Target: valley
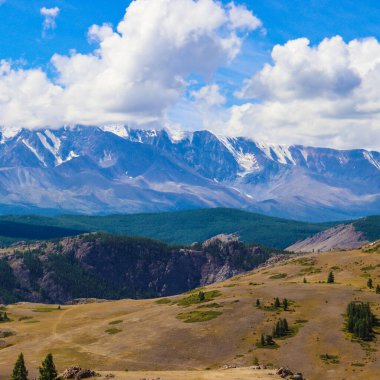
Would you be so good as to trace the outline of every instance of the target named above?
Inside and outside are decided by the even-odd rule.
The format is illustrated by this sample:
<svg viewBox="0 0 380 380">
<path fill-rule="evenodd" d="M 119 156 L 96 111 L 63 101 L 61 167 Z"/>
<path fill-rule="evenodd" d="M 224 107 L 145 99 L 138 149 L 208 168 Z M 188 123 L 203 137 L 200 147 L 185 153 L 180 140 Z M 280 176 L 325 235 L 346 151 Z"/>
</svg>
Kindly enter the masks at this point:
<svg viewBox="0 0 380 380">
<path fill-rule="evenodd" d="M 275 368 L 286 366 L 310 379 L 376 379 L 380 368 L 380 355 L 377 349 L 379 327 L 375 327 L 374 341 L 361 342 L 345 331 L 345 316 L 347 305 L 352 301 L 370 302 L 373 313 L 380 318 L 380 295 L 367 286 L 368 278 L 372 279 L 375 288 L 380 282 L 380 243 L 374 243 L 361 249 L 290 256 L 288 260 L 278 262 L 184 294 L 163 298 L 142 300 L 96 301 L 75 305 L 49 305 L 24 302 L 6 306 L 6 310 L 11 321 L 0 324 L 0 329 L 12 331 L 13 335 L 1 339 L 2 348 L 0 357 L 1 379 L 6 379 L 19 352 L 24 352 L 31 374 L 36 374 L 36 368 L 47 352 L 52 352 L 59 370 L 74 364 L 106 373 L 113 372 L 122 379 L 135 379 L 149 376 L 165 379 L 179 378 L 180 371 L 197 371 L 187 373 L 183 379 L 202 379 L 210 371 L 218 378 L 230 378 L 220 368 L 226 365 L 241 367 L 242 374 L 256 360 L 261 364 Z M 260 346 L 260 334 L 270 334 L 279 318 L 286 318 L 292 332 L 284 338 L 274 338 L 275 346 Z M 274 306 L 277 296 L 281 303 L 286 298 L 289 304 L 287 309 Z M 335 283 L 326 283 L 329 272 L 334 273 Z M 237 379 L 260 378 L 247 370 L 250 377 L 241 376 Z"/>
</svg>

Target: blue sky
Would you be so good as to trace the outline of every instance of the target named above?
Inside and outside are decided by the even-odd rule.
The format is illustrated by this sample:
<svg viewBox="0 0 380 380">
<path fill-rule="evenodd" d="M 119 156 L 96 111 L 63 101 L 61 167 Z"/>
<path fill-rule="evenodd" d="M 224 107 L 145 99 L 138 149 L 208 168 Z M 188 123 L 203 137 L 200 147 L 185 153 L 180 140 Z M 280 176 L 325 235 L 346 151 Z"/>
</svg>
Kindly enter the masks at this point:
<svg viewBox="0 0 380 380">
<path fill-rule="evenodd" d="M 87 34 L 88 28 L 94 24 L 110 23 L 116 25 L 121 20 L 130 1 L 118 0 L 65 1 L 61 0 L 7 0 L 0 8 L 1 21 L 0 26 L 0 58 L 17 60 L 21 58 L 25 59 L 29 66 L 42 65 L 46 64 L 54 53 L 67 54 L 72 48 L 84 53 L 92 51 L 93 47 L 88 43 Z M 320 42 L 323 38 L 340 35 L 347 41 L 357 38 L 362 38 L 372 36 L 380 38 L 380 6 L 374 6 L 375 2 L 371 0 L 354 1 L 350 0 L 272 0 L 246 1 L 238 0 L 236 4 L 243 4 L 261 19 L 267 32 L 265 36 L 253 32 L 247 39 L 245 48 L 239 59 L 244 73 L 252 74 L 258 66 L 269 59 L 271 48 L 276 44 L 282 44 L 289 40 L 301 37 L 308 37 L 314 44 Z M 48 38 L 42 38 L 41 31 L 42 17 L 39 10 L 43 7 L 60 7 L 56 30 L 48 34 Z"/>
<path fill-rule="evenodd" d="M 350 47 L 350 41 L 371 38 L 378 42 L 380 38 L 380 6 L 375 1 L 329 0 L 295 0 L 289 1 L 271 0 L 249 1 L 237 0 L 234 4 L 244 6 L 262 22 L 262 28 L 252 28 L 239 34 L 242 44 L 239 54 L 231 61 L 218 63 L 211 74 L 205 77 L 195 70 L 182 79 L 192 82 L 183 89 L 181 99 L 164 103 L 157 107 L 159 113 L 172 116 L 171 124 L 183 124 L 185 128 L 196 128 L 197 124 L 210 129 L 217 128 L 205 119 L 218 119 L 219 125 L 226 124 L 220 132 L 224 133 L 267 136 L 270 141 L 277 135 L 282 143 L 293 130 L 295 142 L 329 145 L 347 147 L 355 144 L 359 133 L 352 120 L 358 119 L 360 126 L 370 124 L 367 139 L 361 139 L 360 144 L 370 147 L 373 142 L 372 136 L 378 132 L 377 118 L 363 119 L 374 100 L 359 106 L 361 112 L 350 118 L 347 111 L 356 101 L 351 94 L 365 90 L 344 85 L 350 89 L 341 96 L 345 96 L 345 104 L 336 104 L 336 93 L 330 93 L 336 81 L 345 80 L 356 73 L 361 76 L 369 74 L 355 66 L 357 61 L 365 61 L 366 57 L 336 66 L 335 61 L 340 62 L 341 57 L 329 57 L 332 67 L 324 70 L 332 74 L 326 75 L 326 87 L 320 91 L 319 104 L 315 102 L 312 89 L 305 95 L 306 88 L 313 80 L 307 77 L 303 83 L 296 84 L 302 90 L 290 100 L 288 94 L 295 89 L 279 86 L 278 93 L 268 87 L 276 78 L 276 70 L 262 77 L 254 79 L 261 71 L 265 64 L 270 64 L 279 71 L 286 69 L 284 61 L 274 62 L 270 56 L 275 45 L 285 46 L 290 41 L 306 37 L 310 42 L 310 50 L 300 45 L 295 48 L 303 52 L 302 60 L 308 65 L 313 63 L 307 56 L 325 39 L 329 39 L 331 48 L 334 44 L 346 51 L 343 55 L 363 54 L 371 48 Z M 53 81 L 51 57 L 55 54 L 69 57 L 71 49 L 90 56 L 97 47 L 97 43 L 89 43 L 88 34 L 89 26 L 110 23 L 115 28 L 123 18 L 130 1 L 112 0 L 75 1 L 65 0 L 5 0 L 0 7 L 0 59 L 11 61 L 14 71 L 21 67 L 25 70 L 39 68 Z M 305 130 L 312 121 L 299 114 L 299 119 L 287 123 L 287 129 L 275 129 L 284 123 L 284 112 L 279 109 L 285 102 L 303 102 L 305 98 L 310 99 L 309 104 L 299 103 L 297 107 L 310 108 L 326 126 L 319 126 L 323 132 L 331 124 L 331 133 L 318 133 L 318 125 L 312 130 Z M 216 84 L 224 100 L 206 109 L 194 101 L 194 91 Z M 59 7 L 59 13 L 55 19 L 55 27 L 43 31 L 42 7 L 49 8 Z M 346 109 L 326 118 L 326 108 Z M 350 128 L 350 140 L 342 138 L 342 131 Z M 286 56 L 291 61 L 290 47 L 285 49 L 281 57 Z M 323 63 L 327 60 L 322 57 L 325 51 L 322 47 L 317 53 Z M 294 68 L 283 74 L 290 77 L 299 69 Z M 276 122 L 267 116 L 276 109 Z M 311 67 L 305 72 L 317 72 L 319 68 Z M 364 84 L 367 77 L 360 77 L 357 81 Z M 371 107 L 370 112 L 377 117 L 378 112 Z M 341 42 L 331 39 L 335 36 L 341 36 Z M 256 104 L 262 104 L 266 107 L 258 110 Z M 228 9 L 229 0 L 224 2 L 224 9 Z M 324 104 L 327 98 L 331 101 L 329 105 Z M 236 127 L 227 127 L 235 122 Z M 8 102 L 7 111 L 11 108 Z M 105 121 L 104 116 L 99 122 Z M 47 118 L 46 125 L 51 121 Z"/>
</svg>

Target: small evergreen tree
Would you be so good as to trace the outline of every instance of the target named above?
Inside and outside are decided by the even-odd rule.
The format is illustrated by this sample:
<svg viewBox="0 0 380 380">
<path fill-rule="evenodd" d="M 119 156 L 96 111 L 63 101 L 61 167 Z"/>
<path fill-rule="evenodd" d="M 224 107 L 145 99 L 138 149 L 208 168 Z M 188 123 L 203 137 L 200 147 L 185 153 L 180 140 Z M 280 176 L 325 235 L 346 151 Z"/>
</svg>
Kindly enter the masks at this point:
<svg viewBox="0 0 380 380">
<path fill-rule="evenodd" d="M 307 283 L 307 280 L 305 276 L 303 279 L 303 283 Z"/>
<path fill-rule="evenodd" d="M 27 380 L 28 378 L 28 372 L 25 365 L 24 357 L 22 353 L 20 353 L 14 367 L 12 375 L 11 380 Z"/>
<path fill-rule="evenodd" d="M 278 297 L 275 298 L 274 306 L 275 308 L 279 308 L 280 306 L 280 302 Z"/>
<path fill-rule="evenodd" d="M 379 294 L 380 294 L 380 287 L 379 283 L 376 287 L 376 293 Z"/>
<path fill-rule="evenodd" d="M 288 300 L 285 298 L 283 301 L 283 307 L 286 312 L 288 309 Z"/>
<path fill-rule="evenodd" d="M 274 345 L 275 343 L 272 336 L 270 335 L 266 335 L 265 340 L 265 344 L 268 345 Z"/>
<path fill-rule="evenodd" d="M 273 337 L 282 337 L 287 335 L 289 331 L 289 328 L 288 323 L 286 319 L 279 319 L 276 324 L 273 328 Z"/>
<path fill-rule="evenodd" d="M 254 357 L 253 364 L 254 366 L 258 366 L 259 365 L 259 361 L 257 357 Z"/>
<path fill-rule="evenodd" d="M 265 346 L 265 339 L 263 334 L 261 334 L 261 342 L 260 340 L 261 346 Z"/>
<path fill-rule="evenodd" d="M 54 363 L 52 354 L 50 352 L 46 357 L 44 361 L 43 360 L 42 365 L 39 369 L 40 374 L 39 379 L 40 380 L 54 380 L 56 379 L 58 374 Z"/>
<path fill-rule="evenodd" d="M 201 290 L 198 294 L 198 298 L 200 302 L 203 302 L 205 299 L 205 293 L 202 291 Z"/>
<path fill-rule="evenodd" d="M 258 298 L 256 301 L 256 306 L 259 307 L 260 305 L 260 301 Z"/>
<path fill-rule="evenodd" d="M 331 271 L 328 276 L 327 281 L 327 283 L 333 283 L 335 282 L 335 278 L 333 272 Z"/>
<path fill-rule="evenodd" d="M 373 287 L 373 282 L 371 278 L 369 278 L 367 282 L 367 287 L 370 289 L 374 288 Z"/>
<path fill-rule="evenodd" d="M 6 322 L 10 321 L 10 320 L 6 312 L 0 312 L 0 322 Z"/>
</svg>

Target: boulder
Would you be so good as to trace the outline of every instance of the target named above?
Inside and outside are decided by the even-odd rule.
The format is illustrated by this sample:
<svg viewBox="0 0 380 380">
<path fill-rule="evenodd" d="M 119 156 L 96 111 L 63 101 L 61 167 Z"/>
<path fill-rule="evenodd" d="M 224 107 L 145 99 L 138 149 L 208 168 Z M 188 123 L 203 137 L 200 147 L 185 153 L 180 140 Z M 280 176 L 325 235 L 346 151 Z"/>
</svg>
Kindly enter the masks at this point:
<svg viewBox="0 0 380 380">
<path fill-rule="evenodd" d="M 95 372 L 88 369 L 82 369 L 81 367 L 77 366 L 73 366 L 65 369 L 61 376 L 62 379 L 75 379 L 77 380 L 87 378 L 96 377 L 100 377 L 101 375 Z"/>
<path fill-rule="evenodd" d="M 288 368 L 284 367 L 281 367 L 277 372 L 277 374 L 281 376 L 281 378 L 287 378 L 289 376 L 293 376 L 293 372 Z"/>
</svg>

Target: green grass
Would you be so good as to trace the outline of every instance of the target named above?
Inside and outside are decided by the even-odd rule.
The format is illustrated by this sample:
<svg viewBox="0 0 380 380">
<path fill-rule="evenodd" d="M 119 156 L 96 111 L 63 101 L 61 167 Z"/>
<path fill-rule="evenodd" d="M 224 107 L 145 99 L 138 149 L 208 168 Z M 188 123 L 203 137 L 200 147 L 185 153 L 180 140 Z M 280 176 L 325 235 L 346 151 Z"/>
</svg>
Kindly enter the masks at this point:
<svg viewBox="0 0 380 380">
<path fill-rule="evenodd" d="M 178 319 L 182 320 L 186 323 L 190 323 L 203 322 L 211 320 L 216 318 L 221 315 L 222 315 L 222 312 L 211 310 L 207 311 L 192 311 L 178 314 L 177 317 Z"/>
<path fill-rule="evenodd" d="M 171 300 L 167 298 L 162 298 L 160 299 L 155 301 L 155 303 L 160 305 L 169 304 L 171 303 Z"/>
<path fill-rule="evenodd" d="M 221 308 L 224 306 L 218 303 L 214 302 L 215 303 L 210 303 L 202 304 L 197 307 L 197 309 L 204 308 Z"/>
<path fill-rule="evenodd" d="M 279 274 L 275 274 L 269 277 L 269 279 L 282 279 L 287 277 L 287 274 L 285 273 L 277 273 Z"/>
<path fill-rule="evenodd" d="M 123 322 L 123 320 L 115 320 L 110 322 L 109 321 L 109 325 L 114 325 L 119 324 Z"/>
<path fill-rule="evenodd" d="M 339 358 L 340 357 L 336 355 L 324 354 L 322 355 L 320 355 L 320 359 L 326 364 L 338 364 L 340 363 Z"/>
<path fill-rule="evenodd" d="M 31 310 L 34 312 L 45 313 L 49 312 L 60 311 L 63 309 L 59 309 L 56 307 L 37 307 Z"/>
<path fill-rule="evenodd" d="M 0 338 L 5 338 L 10 337 L 16 335 L 16 333 L 14 331 L 10 330 L 0 330 Z"/>
<path fill-rule="evenodd" d="M 113 335 L 121 332 L 122 330 L 114 327 L 112 328 L 110 328 L 104 331 L 110 335 Z"/>
<path fill-rule="evenodd" d="M 316 274 L 321 273 L 321 269 L 313 266 L 309 266 L 305 268 L 304 268 L 300 271 L 300 275 L 305 275 Z"/>
<path fill-rule="evenodd" d="M 337 224 L 338 223 L 309 223 L 277 218 L 235 209 L 220 208 L 202 209 L 186 211 L 124 215 L 93 216 L 67 215 L 54 217 L 34 216 L 2 216 L 0 220 L 6 226 L 9 222 L 16 223 L 23 223 L 25 228 L 14 227 L 15 229 L 29 231 L 29 237 L 33 239 L 33 234 L 42 232 L 41 226 L 68 229 L 67 234 L 71 234 L 77 231 L 99 231 L 137 236 L 144 236 L 174 244 L 190 244 L 195 241 L 202 241 L 221 233 L 238 233 L 246 243 L 259 243 L 269 247 L 283 249 L 294 243 L 307 237 Z M 63 231 L 53 230 L 51 234 L 59 234 Z"/>
<path fill-rule="evenodd" d="M 256 345 L 257 348 L 264 349 L 278 349 L 280 346 L 276 343 L 275 343 L 271 345 L 262 345 L 261 342 L 257 342 Z"/>
<path fill-rule="evenodd" d="M 177 305 L 187 307 L 196 304 L 205 303 L 213 300 L 218 297 L 222 294 L 221 292 L 217 290 L 213 290 L 213 291 L 204 292 L 204 299 L 202 302 L 199 297 L 199 292 L 193 293 L 187 297 L 183 298 L 178 301 L 177 300 Z"/>
</svg>

